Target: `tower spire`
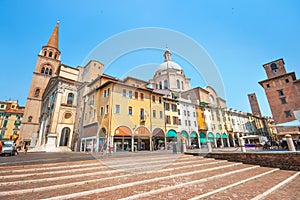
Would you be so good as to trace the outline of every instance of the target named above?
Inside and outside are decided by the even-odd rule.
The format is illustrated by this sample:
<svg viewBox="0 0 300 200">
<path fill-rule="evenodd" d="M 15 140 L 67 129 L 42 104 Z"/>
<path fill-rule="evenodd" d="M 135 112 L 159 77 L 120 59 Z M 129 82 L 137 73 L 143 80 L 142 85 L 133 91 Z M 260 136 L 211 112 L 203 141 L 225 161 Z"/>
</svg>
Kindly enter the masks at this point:
<svg viewBox="0 0 300 200">
<path fill-rule="evenodd" d="M 164 53 L 164 62 L 169 61 L 173 60 L 172 59 L 172 55 L 169 50 L 167 45 L 166 44 L 166 49 Z"/>
<path fill-rule="evenodd" d="M 60 21 L 57 21 L 56 25 L 51 35 L 47 44 L 47 46 L 48 46 L 58 49 L 58 37 L 59 31 L 58 33 L 59 29 L 59 25 Z"/>
</svg>

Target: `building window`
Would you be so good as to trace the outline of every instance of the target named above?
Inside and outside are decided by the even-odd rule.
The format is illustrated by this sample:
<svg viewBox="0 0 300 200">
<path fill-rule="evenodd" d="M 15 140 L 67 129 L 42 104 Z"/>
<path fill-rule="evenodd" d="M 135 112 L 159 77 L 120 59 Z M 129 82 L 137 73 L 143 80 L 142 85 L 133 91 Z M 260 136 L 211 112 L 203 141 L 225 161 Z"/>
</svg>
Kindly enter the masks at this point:
<svg viewBox="0 0 300 200">
<path fill-rule="evenodd" d="M 68 112 L 66 114 L 65 112 L 64 118 L 66 119 L 70 119 L 72 117 L 72 113 Z"/>
<path fill-rule="evenodd" d="M 44 56 L 48 55 L 47 54 L 46 50 L 45 52 L 44 50 Z"/>
<path fill-rule="evenodd" d="M 289 83 L 289 79 L 285 79 L 285 82 L 288 83 Z"/>
<path fill-rule="evenodd" d="M 41 71 L 41 73 L 45 73 L 45 67 L 43 67 Z"/>
<path fill-rule="evenodd" d="M 178 118 L 175 116 L 173 116 L 173 125 L 177 125 L 178 123 Z"/>
<path fill-rule="evenodd" d="M 187 126 L 187 120 L 185 120 L 185 126 Z"/>
<path fill-rule="evenodd" d="M 152 98 L 152 102 L 156 103 L 155 102 L 155 96 L 153 94 Z"/>
<path fill-rule="evenodd" d="M 272 63 L 271 66 L 271 70 L 276 72 L 277 68 L 278 69 L 276 64 L 274 63 Z"/>
<path fill-rule="evenodd" d="M 72 105 L 73 103 L 74 98 L 74 94 L 73 93 L 69 93 L 67 99 L 67 103 L 68 105 Z"/>
<path fill-rule="evenodd" d="M 120 105 L 116 105 L 115 109 L 115 113 L 118 114 L 120 113 Z"/>
<path fill-rule="evenodd" d="M 49 69 L 49 75 L 52 75 L 52 69 Z"/>
<path fill-rule="evenodd" d="M 191 122 L 192 121 L 188 120 L 188 126 L 191 126 Z"/>
<path fill-rule="evenodd" d="M 107 96 L 110 96 L 110 88 L 108 88 L 107 91 Z"/>
<path fill-rule="evenodd" d="M 28 117 L 28 122 L 32 122 L 33 117 L 31 116 Z"/>
<path fill-rule="evenodd" d="M 178 119 L 178 125 L 181 125 L 181 119 Z"/>
<path fill-rule="evenodd" d="M 159 82 L 159 89 L 162 89 L 162 82 Z"/>
<path fill-rule="evenodd" d="M 184 110 L 184 116 L 186 116 L 186 110 Z"/>
<path fill-rule="evenodd" d="M 100 109 L 100 116 L 104 116 L 103 115 L 104 108 L 102 106 Z"/>
<path fill-rule="evenodd" d="M 133 114 L 132 109 L 132 107 L 130 105 L 128 108 L 128 114 L 131 115 Z"/>
<path fill-rule="evenodd" d="M 284 95 L 283 90 L 277 90 L 279 95 L 279 96 L 283 96 Z"/>
<path fill-rule="evenodd" d="M 180 109 L 178 109 L 178 115 L 180 115 Z"/>
<path fill-rule="evenodd" d="M 197 124 L 195 120 L 194 122 L 194 126 L 197 127 Z"/>
<path fill-rule="evenodd" d="M 35 90 L 34 97 L 38 98 L 40 93 L 40 89 L 38 88 Z"/>
<path fill-rule="evenodd" d="M 4 104 L 1 104 L 0 108 L 4 108 Z"/>
<path fill-rule="evenodd" d="M 106 114 L 107 116 L 109 109 L 109 105 L 106 105 L 105 115 Z"/>
<path fill-rule="evenodd" d="M 52 57 L 52 54 L 54 53 L 50 52 L 49 55 L 49 57 Z"/>
<path fill-rule="evenodd" d="M 169 103 L 165 103 L 165 110 L 170 110 Z"/>
<path fill-rule="evenodd" d="M 190 116 L 190 112 L 188 110 L 187 112 L 187 116 L 189 117 Z"/>
<path fill-rule="evenodd" d="M 160 96 L 159 98 L 159 102 L 161 105 L 162 101 L 162 98 Z"/>
<path fill-rule="evenodd" d="M 265 87 L 270 88 L 270 85 L 268 84 L 265 85 L 267 86 Z"/>
<path fill-rule="evenodd" d="M 135 99 L 138 99 L 138 92 L 135 92 Z"/>
<path fill-rule="evenodd" d="M 291 112 L 289 109 L 288 111 L 284 111 L 287 118 L 290 117 L 292 117 Z"/>
<path fill-rule="evenodd" d="M 129 91 L 128 96 L 131 100 L 133 95 L 132 91 Z"/>
<path fill-rule="evenodd" d="M 152 112 L 153 115 L 153 118 L 156 118 L 156 110 L 153 110 L 153 114 Z"/>
<path fill-rule="evenodd" d="M 144 98 L 144 94 L 142 93 L 140 93 L 140 98 L 143 102 Z"/>
<path fill-rule="evenodd" d="M 181 81 L 181 85 L 182 85 L 181 89 L 184 90 L 184 86 L 183 81 Z"/>
<path fill-rule="evenodd" d="M 166 124 L 170 124 L 171 123 L 170 116 L 167 115 L 166 118 Z"/>
<path fill-rule="evenodd" d="M 175 81 L 177 82 L 177 88 L 180 89 L 180 81 L 179 80 Z"/>
<path fill-rule="evenodd" d="M 4 127 L 6 127 L 8 123 L 8 122 L 7 118 L 5 121 L 4 119 L 3 126 Z"/>
<path fill-rule="evenodd" d="M 168 89 L 168 81 L 166 80 L 164 80 L 164 89 Z"/>
<path fill-rule="evenodd" d="M 196 113 L 194 112 L 193 111 L 193 116 L 196 117 Z"/>
<path fill-rule="evenodd" d="M 142 107 L 140 110 L 140 120 L 145 120 L 144 109 Z"/>
<path fill-rule="evenodd" d="M 122 94 L 123 97 L 126 97 L 126 89 L 123 89 Z"/>
<path fill-rule="evenodd" d="M 281 103 L 283 104 L 287 104 L 286 99 L 284 96 L 282 99 L 281 97 Z"/>
<path fill-rule="evenodd" d="M 107 92 L 108 91 L 104 90 L 104 96 L 103 94 L 104 98 L 107 96 Z"/>
<path fill-rule="evenodd" d="M 164 112 L 160 111 L 160 119 L 164 118 L 163 117 L 163 113 Z"/>
<path fill-rule="evenodd" d="M 177 111 L 177 105 L 175 104 L 171 104 L 172 111 L 175 112 Z"/>
</svg>

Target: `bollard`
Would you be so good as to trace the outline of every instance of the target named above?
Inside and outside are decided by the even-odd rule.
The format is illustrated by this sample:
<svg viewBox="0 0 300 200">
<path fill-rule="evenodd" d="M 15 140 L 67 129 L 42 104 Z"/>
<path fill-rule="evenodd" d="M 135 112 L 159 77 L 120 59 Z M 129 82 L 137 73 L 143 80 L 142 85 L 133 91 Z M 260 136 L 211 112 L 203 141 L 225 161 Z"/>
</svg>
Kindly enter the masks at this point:
<svg viewBox="0 0 300 200">
<path fill-rule="evenodd" d="M 212 152 L 212 148 L 211 143 L 209 140 L 207 142 L 208 152 Z"/>
<path fill-rule="evenodd" d="M 246 152 L 245 143 L 245 142 L 243 138 L 239 138 L 240 146 L 241 146 L 241 150 L 242 152 Z"/>
<path fill-rule="evenodd" d="M 290 151 L 295 152 L 296 150 L 292 139 L 291 135 L 285 135 L 289 150 Z"/>
</svg>

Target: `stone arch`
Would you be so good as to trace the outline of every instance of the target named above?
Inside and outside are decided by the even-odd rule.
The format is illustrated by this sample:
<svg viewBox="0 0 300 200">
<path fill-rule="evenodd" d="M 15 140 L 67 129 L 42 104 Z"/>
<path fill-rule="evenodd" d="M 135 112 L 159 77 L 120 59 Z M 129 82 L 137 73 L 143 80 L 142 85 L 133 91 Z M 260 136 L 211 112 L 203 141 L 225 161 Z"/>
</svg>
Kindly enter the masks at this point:
<svg viewBox="0 0 300 200">
<path fill-rule="evenodd" d="M 64 127 L 61 132 L 60 141 L 59 146 L 68 146 L 68 141 L 69 143 L 71 129 L 68 127 Z"/>
<path fill-rule="evenodd" d="M 114 136 L 132 136 L 132 131 L 128 126 L 122 125 L 118 127 L 117 127 L 114 132 Z"/>
</svg>

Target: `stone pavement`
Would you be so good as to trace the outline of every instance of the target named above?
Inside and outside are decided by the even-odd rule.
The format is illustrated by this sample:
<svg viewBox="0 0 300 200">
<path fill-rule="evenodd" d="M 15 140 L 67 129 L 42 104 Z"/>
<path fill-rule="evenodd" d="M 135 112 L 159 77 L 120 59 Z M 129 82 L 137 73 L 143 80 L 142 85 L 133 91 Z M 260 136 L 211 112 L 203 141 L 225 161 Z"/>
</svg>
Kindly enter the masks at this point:
<svg viewBox="0 0 300 200">
<path fill-rule="evenodd" d="M 256 165 L 245 164 L 195 156 L 176 154 L 168 152 L 149 152 L 127 153 L 129 152 L 118 153 L 103 158 L 84 154 L 69 154 L 69 157 L 76 157 L 76 161 L 71 159 L 66 162 L 45 163 L 15 166 L 0 166 L 0 199 L 299 199 L 300 193 L 300 172 L 295 171 L 281 170 L 274 168 L 261 167 Z M 85 155 L 91 159 L 87 159 L 77 160 L 79 156 L 85 157 Z M 66 158 L 68 154 L 63 154 Z"/>
</svg>

